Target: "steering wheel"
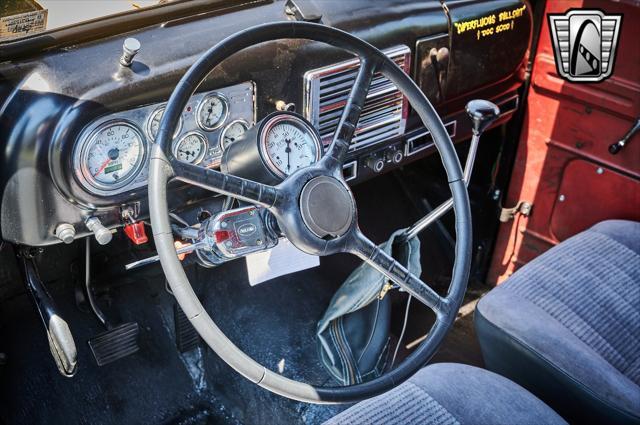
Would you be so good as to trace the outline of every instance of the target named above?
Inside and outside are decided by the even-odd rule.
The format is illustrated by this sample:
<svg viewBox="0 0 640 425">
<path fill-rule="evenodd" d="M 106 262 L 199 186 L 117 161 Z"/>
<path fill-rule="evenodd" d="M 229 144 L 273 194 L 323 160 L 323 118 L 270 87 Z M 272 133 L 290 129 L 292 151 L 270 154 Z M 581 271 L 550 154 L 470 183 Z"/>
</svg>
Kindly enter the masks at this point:
<svg viewBox="0 0 640 425">
<path fill-rule="evenodd" d="M 178 83 L 167 104 L 150 157 L 149 202 L 153 235 L 162 267 L 175 298 L 194 327 L 206 343 L 230 366 L 250 381 L 280 395 L 305 402 L 322 403 L 354 402 L 379 394 L 399 384 L 419 370 L 434 354 L 454 320 L 463 298 L 469 273 L 471 246 L 471 221 L 468 195 L 463 179 L 462 170 L 452 142 L 443 124 L 429 101 L 411 79 L 377 48 L 348 33 L 319 24 L 299 22 L 278 22 L 256 26 L 234 34 L 214 46 L 195 62 Z M 307 253 L 320 256 L 342 253 L 353 253 L 435 312 L 436 320 L 427 337 L 416 350 L 395 369 L 371 381 L 346 387 L 317 387 L 287 378 L 260 365 L 232 343 L 216 325 L 195 294 L 176 253 L 169 217 L 167 198 L 167 182 L 173 178 L 266 208 L 275 216 L 284 235 L 298 248 Z M 361 65 L 332 141 L 324 156 L 317 162 L 292 174 L 276 187 L 179 161 L 171 154 L 171 140 L 179 118 L 187 102 L 204 79 L 215 67 L 234 53 L 256 44 L 281 39 L 304 39 L 321 42 L 346 50 L 359 57 Z M 430 132 L 443 162 L 454 202 L 456 239 L 454 264 L 451 283 L 447 295 L 442 297 L 361 233 L 357 221 L 357 210 L 352 192 L 342 176 L 343 164 L 375 72 L 379 72 L 393 82 L 406 97 Z"/>
</svg>

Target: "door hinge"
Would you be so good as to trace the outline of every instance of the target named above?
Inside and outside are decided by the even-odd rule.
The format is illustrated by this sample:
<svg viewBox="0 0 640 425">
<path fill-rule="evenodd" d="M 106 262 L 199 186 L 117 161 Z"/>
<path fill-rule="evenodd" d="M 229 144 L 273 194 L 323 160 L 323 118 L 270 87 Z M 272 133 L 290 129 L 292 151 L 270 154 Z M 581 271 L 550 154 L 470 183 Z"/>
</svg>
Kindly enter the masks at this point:
<svg viewBox="0 0 640 425">
<path fill-rule="evenodd" d="M 515 207 L 509 208 L 502 208 L 500 214 L 499 221 L 505 223 L 515 218 L 516 214 L 520 214 L 526 217 L 530 216 L 533 204 L 527 201 L 519 201 Z"/>
</svg>

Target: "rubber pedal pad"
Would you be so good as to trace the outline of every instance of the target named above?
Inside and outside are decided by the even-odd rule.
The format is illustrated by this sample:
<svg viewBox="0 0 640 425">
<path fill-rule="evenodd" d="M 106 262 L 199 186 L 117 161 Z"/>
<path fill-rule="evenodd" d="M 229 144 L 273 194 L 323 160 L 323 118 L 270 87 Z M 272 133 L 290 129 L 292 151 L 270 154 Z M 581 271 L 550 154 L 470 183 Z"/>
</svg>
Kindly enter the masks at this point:
<svg viewBox="0 0 640 425">
<path fill-rule="evenodd" d="M 185 353 L 197 348 L 200 342 L 200 336 L 186 316 L 180 306 L 176 303 L 174 306 L 174 320 L 176 340 L 176 347 L 180 353 Z"/>
<path fill-rule="evenodd" d="M 98 366 L 104 366 L 139 351 L 138 339 L 139 335 L 139 323 L 131 322 L 121 324 L 90 339 L 88 343 Z"/>
</svg>

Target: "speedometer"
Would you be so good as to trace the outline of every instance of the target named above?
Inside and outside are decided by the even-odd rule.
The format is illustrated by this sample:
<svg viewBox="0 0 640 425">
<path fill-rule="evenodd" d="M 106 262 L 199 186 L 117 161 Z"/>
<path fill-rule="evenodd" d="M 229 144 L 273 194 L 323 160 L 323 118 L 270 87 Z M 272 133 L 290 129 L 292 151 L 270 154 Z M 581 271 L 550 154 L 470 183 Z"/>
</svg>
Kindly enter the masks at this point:
<svg viewBox="0 0 640 425">
<path fill-rule="evenodd" d="M 81 145 L 79 159 L 82 177 L 87 182 L 93 187 L 107 191 L 119 188 L 133 180 L 143 166 L 143 161 L 146 153 L 146 149 L 143 136 L 136 126 L 126 121 L 109 121 L 100 126 L 91 134 L 86 142 Z"/>
<path fill-rule="evenodd" d="M 261 129 L 260 140 L 260 148 L 262 156 L 271 170 L 280 177 L 285 177 L 298 170 L 319 161 L 322 153 L 321 145 L 318 135 L 311 125 L 297 115 L 284 113 L 275 115 L 266 121 Z"/>
</svg>

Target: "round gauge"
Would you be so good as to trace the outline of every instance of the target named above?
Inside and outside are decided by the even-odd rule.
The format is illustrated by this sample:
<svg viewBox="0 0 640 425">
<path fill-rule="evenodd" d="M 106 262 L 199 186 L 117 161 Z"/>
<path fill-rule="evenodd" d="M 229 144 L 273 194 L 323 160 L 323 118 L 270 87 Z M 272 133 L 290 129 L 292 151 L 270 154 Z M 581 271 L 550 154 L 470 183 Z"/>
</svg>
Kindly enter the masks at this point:
<svg viewBox="0 0 640 425">
<path fill-rule="evenodd" d="M 228 103 L 225 97 L 220 94 L 212 94 L 204 98 L 199 105 L 197 111 L 197 120 L 198 124 L 203 130 L 210 131 L 217 129 L 223 124 L 228 114 Z"/>
<path fill-rule="evenodd" d="M 82 145 L 79 160 L 83 178 L 93 186 L 105 190 L 113 190 L 125 185 L 135 178 L 142 167 L 146 152 L 146 148 L 142 134 L 134 125 L 124 121 L 111 121 L 99 126 L 90 136 L 87 142 Z"/>
<path fill-rule="evenodd" d="M 287 176 L 299 169 L 309 166 L 321 158 L 322 150 L 319 137 L 311 125 L 298 116 L 290 114 L 277 114 L 265 122 L 261 129 L 260 140 L 261 154 L 269 168 L 277 175 L 281 177 Z"/>
<path fill-rule="evenodd" d="M 200 162 L 204 157 L 208 147 L 207 139 L 202 134 L 195 132 L 191 132 L 182 137 L 174 146 L 174 155 L 178 160 L 189 163 L 196 164 Z"/>
<path fill-rule="evenodd" d="M 146 128 L 147 135 L 151 141 L 154 141 L 157 135 L 165 109 L 164 105 L 153 111 L 148 120 Z M 174 138 L 178 136 L 182 128 L 183 123 L 181 118 L 180 118 L 177 126 L 173 136 Z"/>
<path fill-rule="evenodd" d="M 225 128 L 221 134 L 220 141 L 221 148 L 224 149 L 229 145 L 237 140 L 244 135 L 244 133 L 248 130 L 249 126 L 247 122 L 243 120 L 235 120 L 228 124 Z"/>
</svg>

